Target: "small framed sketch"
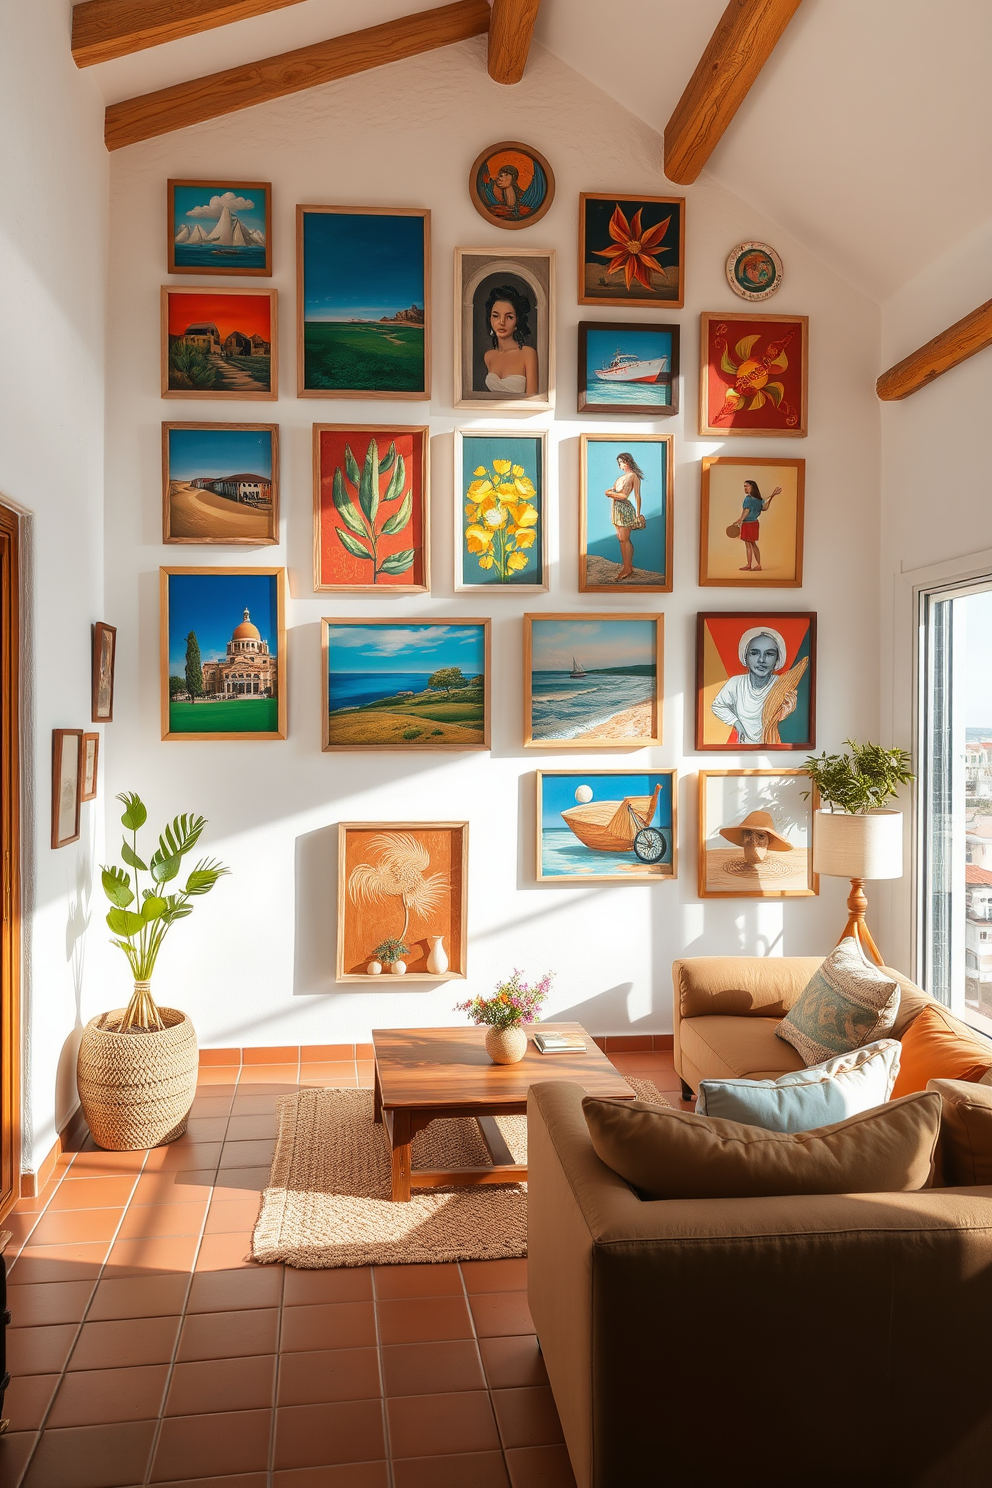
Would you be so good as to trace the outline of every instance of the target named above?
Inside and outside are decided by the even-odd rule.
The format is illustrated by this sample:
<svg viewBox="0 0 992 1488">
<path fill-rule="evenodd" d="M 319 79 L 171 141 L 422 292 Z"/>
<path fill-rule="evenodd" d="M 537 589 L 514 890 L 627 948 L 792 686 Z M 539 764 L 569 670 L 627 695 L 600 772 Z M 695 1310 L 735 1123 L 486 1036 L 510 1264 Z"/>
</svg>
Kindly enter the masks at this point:
<svg viewBox="0 0 992 1488">
<path fill-rule="evenodd" d="M 338 879 L 336 981 L 360 982 L 435 981 L 465 978 L 467 971 L 468 822 L 341 822 L 338 829 Z"/>
<path fill-rule="evenodd" d="M 524 412 L 551 411 L 555 400 L 555 352 L 553 331 L 555 311 L 555 251 L 520 248 L 501 253 L 485 249 L 455 249 L 455 408 L 493 408 Z"/>
<path fill-rule="evenodd" d="M 606 592 L 620 589 L 636 592 L 672 592 L 673 475 L 673 436 L 652 434 L 582 434 L 579 443 L 579 592 Z"/>
<path fill-rule="evenodd" d="M 278 374 L 277 290 L 255 287 L 208 289 L 164 286 L 161 291 L 161 395 L 165 398 L 274 401 L 277 397 Z"/>
<path fill-rule="evenodd" d="M 579 322 L 577 411 L 660 417 L 677 413 L 679 408 L 679 361 L 680 331 L 678 325 L 601 322 Z"/>
<path fill-rule="evenodd" d="M 97 795 L 98 763 L 100 734 L 93 732 L 83 734 L 82 739 L 81 782 L 80 801 L 94 800 Z"/>
<path fill-rule="evenodd" d="M 297 368 L 299 397 L 427 400 L 431 392 L 430 297 L 430 210 L 419 208 L 302 206 L 297 206 Z"/>
<path fill-rule="evenodd" d="M 163 542 L 167 544 L 269 545 L 279 540 L 279 426 L 266 424 L 162 423 L 163 490 Z"/>
<path fill-rule="evenodd" d="M 168 183 L 168 273 L 173 274 L 201 274 L 269 276 L 272 272 L 271 238 L 272 188 L 268 182 L 218 182 L 170 179 Z"/>
<path fill-rule="evenodd" d="M 699 427 L 700 435 L 807 436 L 808 317 L 740 313 L 725 315 L 704 312 L 701 317 L 701 355 Z"/>
<path fill-rule="evenodd" d="M 492 225 L 509 230 L 525 228 L 541 219 L 551 206 L 555 192 L 554 173 L 545 157 L 530 146 L 510 141 L 487 147 L 476 160 L 469 175 L 469 192 L 472 203 L 483 218 Z"/>
<path fill-rule="evenodd" d="M 116 627 L 97 621 L 92 628 L 91 699 L 91 722 L 108 722 L 113 720 L 116 647 Z"/>
<path fill-rule="evenodd" d="M 314 590 L 319 591 L 411 593 L 429 590 L 429 430 L 428 426 L 313 425 L 314 519 Z"/>
<path fill-rule="evenodd" d="M 615 882 L 657 882 L 677 875 L 677 776 L 673 769 L 650 772 L 598 771 L 537 771 L 537 877 L 539 881 Z"/>
<path fill-rule="evenodd" d="M 706 456 L 702 458 L 700 516 L 700 586 L 801 588 L 803 569 L 804 488 L 805 461 L 767 457 L 754 460 L 734 457 Z"/>
<path fill-rule="evenodd" d="M 78 839 L 80 835 L 80 797 L 83 731 L 74 729 L 54 729 L 53 734 L 51 848 L 58 849 Z"/>
<path fill-rule="evenodd" d="M 207 567 L 160 569 L 160 668 L 162 739 L 187 741 L 285 738 L 287 713 L 285 676 L 284 568 L 223 568 Z"/>
<path fill-rule="evenodd" d="M 488 619 L 429 620 L 336 618 L 323 620 L 323 750 L 328 751 L 486 750 L 490 748 L 490 623 Z"/>
<path fill-rule="evenodd" d="M 455 433 L 455 440 L 455 591 L 547 591 L 547 434 L 515 431 Z"/>
<path fill-rule="evenodd" d="M 685 198 L 581 193 L 579 214 L 579 305 L 600 304 L 616 306 L 683 308 L 684 300 L 684 280 Z"/>
<path fill-rule="evenodd" d="M 815 746 L 816 614 L 809 612 L 751 612 L 700 613 L 697 618 L 697 695 L 695 749 L 700 751 L 809 750 Z"/>
<path fill-rule="evenodd" d="M 818 877 L 813 871 L 812 836 L 818 797 L 806 771 L 800 769 L 699 771 L 699 820 L 698 889 L 699 897 L 807 897 L 819 893 Z"/>
<path fill-rule="evenodd" d="M 662 614 L 596 613 L 590 614 L 536 614 L 524 616 L 524 748 L 632 748 L 662 743 L 663 618 Z"/>
</svg>

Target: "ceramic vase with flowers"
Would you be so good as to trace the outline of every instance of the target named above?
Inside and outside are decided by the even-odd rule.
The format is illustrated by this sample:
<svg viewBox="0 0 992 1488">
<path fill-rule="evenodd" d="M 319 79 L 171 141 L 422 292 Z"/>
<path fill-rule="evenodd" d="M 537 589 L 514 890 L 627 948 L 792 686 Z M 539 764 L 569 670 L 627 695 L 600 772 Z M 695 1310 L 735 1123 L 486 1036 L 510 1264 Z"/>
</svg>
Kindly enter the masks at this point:
<svg viewBox="0 0 992 1488">
<path fill-rule="evenodd" d="M 494 1063 L 504 1065 L 519 1062 L 526 1053 L 528 1037 L 523 1025 L 535 1021 L 550 989 L 554 973 L 548 972 L 532 986 L 522 980 L 522 972 L 516 968 L 511 977 L 497 984 L 494 995 L 487 998 L 477 996 L 455 1006 L 457 1011 L 466 1012 L 475 1024 L 487 1026 L 485 1042 L 486 1051 Z"/>
</svg>

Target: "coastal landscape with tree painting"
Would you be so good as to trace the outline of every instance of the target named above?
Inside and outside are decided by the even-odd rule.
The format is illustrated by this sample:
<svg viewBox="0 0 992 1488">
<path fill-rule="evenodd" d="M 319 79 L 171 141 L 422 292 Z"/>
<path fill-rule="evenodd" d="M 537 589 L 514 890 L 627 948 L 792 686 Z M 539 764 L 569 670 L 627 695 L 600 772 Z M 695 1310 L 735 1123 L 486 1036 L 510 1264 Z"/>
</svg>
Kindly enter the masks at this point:
<svg viewBox="0 0 992 1488">
<path fill-rule="evenodd" d="M 613 613 L 590 615 L 558 614 L 525 616 L 525 652 L 524 747 L 584 748 L 595 747 L 638 747 L 661 742 L 663 615 Z"/>
<path fill-rule="evenodd" d="M 314 588 L 319 591 L 419 592 L 429 588 L 428 504 L 426 500 L 429 431 L 427 427 L 318 425 L 314 425 Z"/>
</svg>

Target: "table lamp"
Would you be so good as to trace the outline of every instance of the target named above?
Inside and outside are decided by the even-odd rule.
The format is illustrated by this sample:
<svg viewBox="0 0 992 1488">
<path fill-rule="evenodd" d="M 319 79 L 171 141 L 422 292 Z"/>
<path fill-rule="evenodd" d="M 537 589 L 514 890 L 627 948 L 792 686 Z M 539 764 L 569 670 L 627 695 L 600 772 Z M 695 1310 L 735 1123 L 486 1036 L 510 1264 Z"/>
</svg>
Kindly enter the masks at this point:
<svg viewBox="0 0 992 1488">
<path fill-rule="evenodd" d="M 851 879 L 851 891 L 847 903 L 848 919 L 840 940 L 852 935 L 876 964 L 883 965 L 883 960 L 864 920 L 869 903 L 863 889 L 866 880 L 899 878 L 903 873 L 903 814 L 898 811 L 881 810 L 865 814 L 854 814 L 816 810 L 813 846 L 813 867 L 815 873 Z"/>
</svg>

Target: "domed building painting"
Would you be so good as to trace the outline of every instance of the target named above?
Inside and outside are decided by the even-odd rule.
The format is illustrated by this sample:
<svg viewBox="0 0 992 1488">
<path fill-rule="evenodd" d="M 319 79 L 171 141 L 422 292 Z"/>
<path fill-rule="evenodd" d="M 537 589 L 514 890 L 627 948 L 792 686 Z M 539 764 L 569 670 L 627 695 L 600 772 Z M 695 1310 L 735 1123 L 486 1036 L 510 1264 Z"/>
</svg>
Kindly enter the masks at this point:
<svg viewBox="0 0 992 1488">
<path fill-rule="evenodd" d="M 285 738 L 286 731 L 284 664 L 283 569 L 197 569 L 162 569 L 162 693 L 163 739 L 237 738 Z"/>
</svg>

